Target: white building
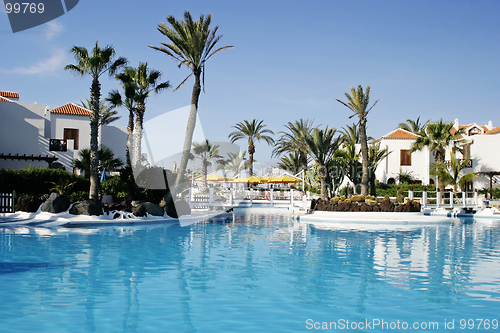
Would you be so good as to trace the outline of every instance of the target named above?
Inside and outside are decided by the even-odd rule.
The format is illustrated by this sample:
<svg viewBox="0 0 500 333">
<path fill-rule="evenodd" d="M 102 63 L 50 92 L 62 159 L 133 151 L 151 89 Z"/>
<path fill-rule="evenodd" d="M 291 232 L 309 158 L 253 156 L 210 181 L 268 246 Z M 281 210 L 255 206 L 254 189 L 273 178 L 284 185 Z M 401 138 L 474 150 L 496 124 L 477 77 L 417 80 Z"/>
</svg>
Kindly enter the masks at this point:
<svg viewBox="0 0 500 333">
<path fill-rule="evenodd" d="M 409 152 L 418 135 L 399 128 L 372 142 L 379 143 L 381 149 L 387 148 L 390 153 L 378 166 L 376 172 L 376 179 L 383 183 L 392 183 L 397 182 L 397 177 L 401 172 L 410 174 L 413 179 L 425 185 L 435 184 L 436 180 L 430 174 L 430 166 L 434 161 L 434 156 L 426 147 L 420 151 Z M 461 137 L 466 141 L 463 146 L 464 154 L 457 153 L 457 158 L 464 159 L 470 157 L 472 165 L 462 171 L 466 173 L 476 172 L 480 175 L 467 185 L 467 191 L 475 189 L 489 188 L 491 179 L 493 187 L 498 187 L 500 183 L 500 178 L 496 176 L 491 177 L 485 173 L 500 171 L 500 154 L 497 153 L 500 146 L 500 126 L 494 128 L 491 121 L 486 125 L 479 125 L 475 123 L 461 126 L 456 118 L 454 125 L 455 130 L 463 129 L 465 134 Z M 445 161 L 450 161 L 451 146 L 446 151 Z"/>
<path fill-rule="evenodd" d="M 17 169 L 30 166 L 55 167 L 63 167 L 69 171 L 73 171 L 71 164 L 72 160 L 79 157 L 79 152 L 83 149 L 90 147 L 90 111 L 72 103 L 50 110 L 45 104 L 19 102 L 19 93 L 0 91 L 0 113 L 2 121 L 0 125 L 0 169 Z M 125 162 L 126 128 L 111 126 L 101 126 L 99 133 L 99 143 L 109 147 L 118 158 Z"/>
</svg>

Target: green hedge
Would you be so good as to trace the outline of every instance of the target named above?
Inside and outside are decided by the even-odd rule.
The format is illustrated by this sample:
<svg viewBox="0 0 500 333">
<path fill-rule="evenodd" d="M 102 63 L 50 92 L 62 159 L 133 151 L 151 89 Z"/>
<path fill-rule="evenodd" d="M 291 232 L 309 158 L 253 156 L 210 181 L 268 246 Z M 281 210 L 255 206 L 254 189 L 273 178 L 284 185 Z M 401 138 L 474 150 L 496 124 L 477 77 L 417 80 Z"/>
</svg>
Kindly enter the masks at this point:
<svg viewBox="0 0 500 333">
<path fill-rule="evenodd" d="M 53 169 L 28 167 L 23 169 L 16 170 L 10 169 L 7 170 L 3 169 L 0 170 L 0 192 L 12 192 L 14 189 L 20 195 L 41 195 L 49 193 L 54 186 L 51 182 L 58 183 L 62 181 L 68 181 L 68 183 L 76 183 L 68 189 L 68 192 L 88 191 L 90 185 L 88 180 L 81 176 L 76 175 L 63 170 Z"/>
<path fill-rule="evenodd" d="M 428 192 L 436 191 L 435 185 L 426 186 L 414 184 L 413 185 L 407 184 L 390 184 L 378 183 L 376 186 L 376 196 L 383 196 L 388 195 L 391 197 L 397 197 L 397 189 L 403 189 L 405 195 L 407 195 L 410 187 L 413 188 L 414 193 L 416 197 L 421 197 L 422 193 L 424 187 L 426 187 Z M 428 193 L 428 197 L 435 197 L 435 193 Z"/>
</svg>

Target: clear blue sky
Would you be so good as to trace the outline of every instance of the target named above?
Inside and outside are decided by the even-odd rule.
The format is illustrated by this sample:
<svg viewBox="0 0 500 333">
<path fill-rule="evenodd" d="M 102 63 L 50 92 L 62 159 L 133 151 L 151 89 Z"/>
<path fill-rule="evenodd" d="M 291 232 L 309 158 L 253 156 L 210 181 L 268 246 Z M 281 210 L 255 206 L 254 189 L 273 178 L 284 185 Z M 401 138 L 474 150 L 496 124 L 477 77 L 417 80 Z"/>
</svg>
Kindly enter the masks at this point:
<svg viewBox="0 0 500 333">
<path fill-rule="evenodd" d="M 96 43 L 113 45 L 118 55 L 127 57 L 133 67 L 142 61 L 163 72 L 163 79 L 169 80 L 174 87 L 190 72 L 185 68 L 178 69 L 176 63 L 165 55 L 148 47 L 167 40 L 155 29 L 170 14 L 182 19 L 184 10 L 190 10 L 194 17 L 211 13 L 223 37 L 220 44 L 236 46 L 217 55 L 206 65 L 205 94 L 201 94 L 199 114 L 207 137 L 214 141 L 226 140 L 232 125 L 245 119 L 262 119 L 275 132 L 282 130 L 284 123 L 302 118 L 314 119 L 315 123 L 340 128 L 352 123 L 349 110 L 337 102 L 351 86 L 370 85 L 372 100 L 381 99 L 368 117 L 368 135 L 377 138 L 395 128 L 399 122 L 416 118 L 453 121 L 457 116 L 462 124 L 476 122 L 484 125 L 491 119 L 495 127 L 500 125 L 499 83 L 500 79 L 500 1 L 457 0 L 441 1 L 372 1 L 278 1 L 238 1 L 82 0 L 75 8 L 65 15 L 40 27 L 13 34 L 4 10 L 0 14 L 0 33 L 2 44 L 2 61 L 0 65 L 0 89 L 20 92 L 21 101 L 44 103 L 54 108 L 70 102 L 76 103 L 89 96 L 90 78 L 81 79 L 64 70 L 64 66 L 75 62 L 68 50 L 74 45 L 90 48 Z M 175 92 L 170 90 L 148 100 L 146 119 L 189 104 L 193 80 Z M 256 159 L 265 163 L 270 157 L 271 149 L 264 143 L 258 143 Z M 106 77 L 102 79 L 103 96 L 120 85 Z M 126 125 L 126 110 L 121 110 L 122 119 L 116 125 Z"/>
</svg>

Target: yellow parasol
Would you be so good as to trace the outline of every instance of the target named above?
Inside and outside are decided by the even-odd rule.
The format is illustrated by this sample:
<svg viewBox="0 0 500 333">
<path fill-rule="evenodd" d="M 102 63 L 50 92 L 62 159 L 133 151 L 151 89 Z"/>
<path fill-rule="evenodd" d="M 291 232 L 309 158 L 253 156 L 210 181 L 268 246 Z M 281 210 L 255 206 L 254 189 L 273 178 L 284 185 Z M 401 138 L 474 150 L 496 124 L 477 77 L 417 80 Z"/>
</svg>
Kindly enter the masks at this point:
<svg viewBox="0 0 500 333">
<path fill-rule="evenodd" d="M 232 179 L 214 173 L 207 176 L 207 182 L 230 182 Z M 195 182 L 201 182 L 203 181 L 203 177 L 201 176 L 199 176 L 195 178 Z"/>
</svg>

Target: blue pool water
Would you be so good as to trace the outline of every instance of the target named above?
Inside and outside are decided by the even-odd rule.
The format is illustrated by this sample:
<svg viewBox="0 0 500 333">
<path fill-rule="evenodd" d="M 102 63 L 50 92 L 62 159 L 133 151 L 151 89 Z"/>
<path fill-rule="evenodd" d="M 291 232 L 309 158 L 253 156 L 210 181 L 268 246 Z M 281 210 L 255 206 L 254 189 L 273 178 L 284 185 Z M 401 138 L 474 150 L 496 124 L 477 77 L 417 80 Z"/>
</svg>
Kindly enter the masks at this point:
<svg viewBox="0 0 500 333">
<path fill-rule="evenodd" d="M 391 227 L 359 230 L 355 228 L 331 228 L 300 223 L 285 216 L 257 215 L 247 214 L 185 226 L 166 224 L 156 226 L 55 229 L 18 227 L 0 228 L 0 332 L 309 332 L 313 331 L 386 332 L 405 332 L 404 328 L 416 332 L 498 332 L 500 316 L 500 224 L 479 222 L 471 223 L 458 222 L 431 226 L 407 226 L 391 231 Z"/>
</svg>

